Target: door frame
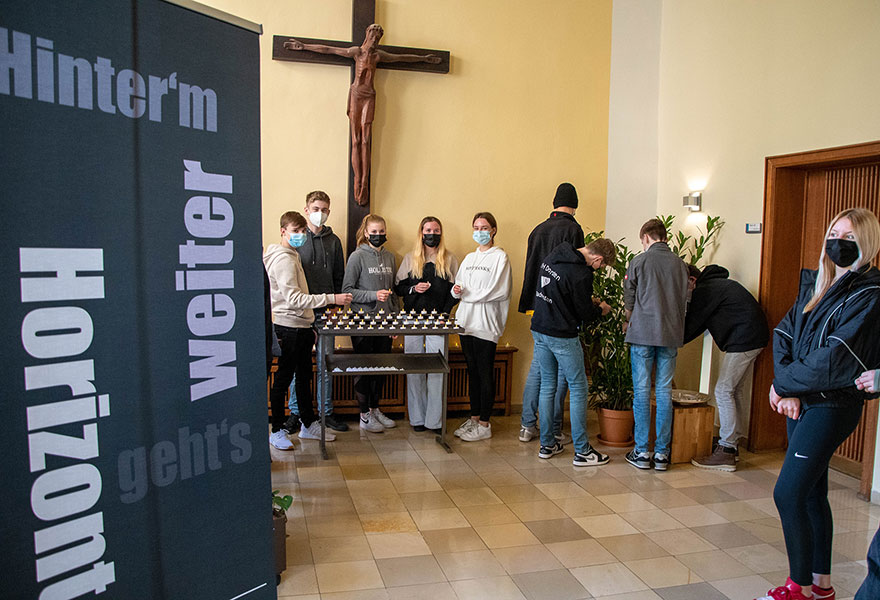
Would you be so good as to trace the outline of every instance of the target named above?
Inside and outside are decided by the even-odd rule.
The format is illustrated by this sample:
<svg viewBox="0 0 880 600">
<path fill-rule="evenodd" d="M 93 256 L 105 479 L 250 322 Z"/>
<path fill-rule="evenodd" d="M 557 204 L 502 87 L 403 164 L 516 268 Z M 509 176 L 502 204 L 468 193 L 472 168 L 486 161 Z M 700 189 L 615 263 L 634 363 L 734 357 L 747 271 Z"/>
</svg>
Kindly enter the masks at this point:
<svg viewBox="0 0 880 600">
<path fill-rule="evenodd" d="M 765 161 L 764 209 L 760 277 L 758 298 L 772 327 L 784 316 L 797 294 L 801 259 L 801 241 L 803 236 L 808 173 L 816 168 L 845 167 L 880 162 L 880 140 L 838 147 L 767 157 Z M 785 419 L 771 410 L 767 399 L 773 375 L 772 342 L 760 356 L 755 364 L 748 446 L 750 451 L 764 451 L 780 449 L 786 447 Z M 876 401 L 866 405 L 875 417 L 866 433 L 861 495 L 870 495 L 876 436 Z"/>
</svg>

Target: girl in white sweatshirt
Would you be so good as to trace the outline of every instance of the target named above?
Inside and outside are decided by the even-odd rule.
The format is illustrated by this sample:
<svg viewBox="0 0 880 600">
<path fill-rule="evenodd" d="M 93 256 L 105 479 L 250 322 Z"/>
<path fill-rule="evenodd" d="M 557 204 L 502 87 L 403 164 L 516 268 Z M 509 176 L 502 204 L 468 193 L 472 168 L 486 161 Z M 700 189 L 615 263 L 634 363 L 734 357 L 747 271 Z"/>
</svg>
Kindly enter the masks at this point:
<svg viewBox="0 0 880 600">
<path fill-rule="evenodd" d="M 497 232 L 497 221 L 490 212 L 478 212 L 472 220 L 474 242 L 478 243 L 478 249 L 466 256 L 459 267 L 451 294 L 461 300 L 455 316 L 465 331 L 460 337 L 468 371 L 471 418 L 465 421 L 453 434 L 465 441 L 475 441 L 491 438 L 490 418 L 495 396 L 494 363 L 496 347 L 505 327 L 511 295 L 512 277 L 508 256 L 502 248 L 494 246 L 494 239 Z"/>
</svg>

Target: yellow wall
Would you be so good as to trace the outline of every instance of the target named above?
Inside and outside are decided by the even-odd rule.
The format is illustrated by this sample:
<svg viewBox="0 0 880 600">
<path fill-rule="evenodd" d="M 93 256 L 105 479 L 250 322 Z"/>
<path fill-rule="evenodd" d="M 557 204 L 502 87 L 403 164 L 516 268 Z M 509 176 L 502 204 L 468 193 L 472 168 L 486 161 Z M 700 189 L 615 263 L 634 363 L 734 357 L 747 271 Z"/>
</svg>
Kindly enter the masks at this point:
<svg viewBox="0 0 880 600">
<path fill-rule="evenodd" d="M 373 144 L 373 210 L 388 219 L 389 248 L 400 257 L 412 246 L 419 220 L 429 213 L 442 219 L 447 245 L 461 258 L 474 248 L 469 221 L 476 210 L 493 211 L 500 225 L 496 242 L 510 254 L 514 274 L 513 307 L 518 303 L 528 232 L 549 213 L 555 188 L 562 181 L 571 181 L 578 189 L 580 200 L 578 218 L 585 229 L 604 227 L 606 174 L 611 1 L 457 0 L 426 2 L 419 0 L 377 0 L 377 20 L 386 31 L 383 44 L 450 50 L 453 59 L 448 75 L 379 70 L 377 77 L 377 110 Z M 348 126 L 345 114 L 349 69 L 270 60 L 273 34 L 344 40 L 350 38 L 351 0 L 209 0 L 205 3 L 264 26 L 261 44 L 262 177 L 264 245 L 278 240 L 277 218 L 286 210 L 300 210 L 308 190 L 325 189 L 334 201 L 330 223 L 344 241 Z M 527 318 L 513 309 L 502 342 L 517 346 L 514 403 L 519 403 L 532 348 Z"/>
</svg>

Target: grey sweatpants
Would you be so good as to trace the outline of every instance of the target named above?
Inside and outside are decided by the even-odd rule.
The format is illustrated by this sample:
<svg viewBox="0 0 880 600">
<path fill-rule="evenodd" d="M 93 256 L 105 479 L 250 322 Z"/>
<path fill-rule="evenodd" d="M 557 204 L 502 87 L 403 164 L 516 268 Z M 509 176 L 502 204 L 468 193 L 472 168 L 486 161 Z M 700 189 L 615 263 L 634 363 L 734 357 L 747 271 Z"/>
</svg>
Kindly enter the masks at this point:
<svg viewBox="0 0 880 600">
<path fill-rule="evenodd" d="M 750 406 L 750 399 L 743 398 L 743 390 L 746 374 L 763 348 L 742 352 L 729 352 L 724 354 L 719 375 L 714 390 L 720 425 L 720 446 L 736 449 L 740 440 L 745 438 L 747 434 L 747 422 Z"/>
</svg>

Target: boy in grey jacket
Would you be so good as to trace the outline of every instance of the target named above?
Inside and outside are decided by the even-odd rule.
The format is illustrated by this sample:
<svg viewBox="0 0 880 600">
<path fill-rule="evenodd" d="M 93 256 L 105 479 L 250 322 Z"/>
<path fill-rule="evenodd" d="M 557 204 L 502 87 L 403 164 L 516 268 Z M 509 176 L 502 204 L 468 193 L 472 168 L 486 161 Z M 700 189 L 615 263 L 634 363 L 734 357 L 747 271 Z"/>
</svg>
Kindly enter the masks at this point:
<svg viewBox="0 0 880 600">
<path fill-rule="evenodd" d="M 634 394 L 635 448 L 626 455 L 626 461 L 640 469 L 650 469 L 653 457 L 654 469 L 662 471 L 668 469 L 671 439 L 672 405 L 670 392 L 678 348 L 683 345 L 684 324 L 687 298 L 687 269 L 685 263 L 671 251 L 667 243 L 667 232 L 663 222 L 656 218 L 648 221 L 641 227 L 639 235 L 644 252 L 632 259 L 627 270 L 624 286 L 624 300 L 627 319 L 625 340 L 630 346 Z M 656 363 L 655 391 L 657 408 L 656 415 L 656 438 L 653 456 L 649 449 L 651 401 L 651 374 Z"/>
</svg>

